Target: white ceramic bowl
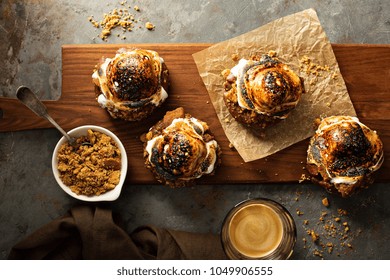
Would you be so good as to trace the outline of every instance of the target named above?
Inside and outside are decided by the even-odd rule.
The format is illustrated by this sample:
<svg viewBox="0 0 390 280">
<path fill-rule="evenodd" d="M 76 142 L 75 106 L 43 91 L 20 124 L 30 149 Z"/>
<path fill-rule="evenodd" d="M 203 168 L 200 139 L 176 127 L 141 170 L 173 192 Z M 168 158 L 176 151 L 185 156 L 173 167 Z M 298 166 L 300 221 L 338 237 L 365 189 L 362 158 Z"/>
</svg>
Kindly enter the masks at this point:
<svg viewBox="0 0 390 280">
<path fill-rule="evenodd" d="M 62 137 L 57 144 L 54 150 L 52 160 L 52 168 L 54 176 L 57 182 L 64 191 L 71 196 L 75 198 L 80 200 L 92 202 L 103 201 L 112 201 L 116 200 L 119 196 L 121 192 L 126 176 L 128 163 L 126 151 L 123 145 L 117 136 L 109 130 L 99 126 L 89 125 L 85 125 L 73 129 L 68 132 L 68 134 L 74 137 L 78 137 L 87 135 L 88 128 L 105 134 L 111 137 L 117 144 L 120 150 L 121 154 L 121 172 L 119 184 L 113 189 L 100 195 L 94 196 L 79 195 L 71 191 L 71 189 L 62 182 L 59 176 L 57 155 L 60 147 L 63 144 L 67 141 L 65 137 Z"/>
</svg>

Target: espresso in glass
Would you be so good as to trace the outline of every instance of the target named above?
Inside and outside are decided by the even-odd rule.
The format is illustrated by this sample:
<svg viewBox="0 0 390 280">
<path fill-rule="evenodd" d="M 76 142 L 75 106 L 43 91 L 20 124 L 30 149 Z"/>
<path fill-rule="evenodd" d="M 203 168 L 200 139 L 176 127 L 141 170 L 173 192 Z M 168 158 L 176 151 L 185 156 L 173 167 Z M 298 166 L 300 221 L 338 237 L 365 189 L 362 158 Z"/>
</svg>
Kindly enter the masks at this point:
<svg viewBox="0 0 390 280">
<path fill-rule="evenodd" d="M 221 234 L 223 247 L 227 256 L 232 259 L 288 259 L 292 254 L 296 239 L 296 229 L 294 221 L 291 215 L 283 206 L 276 202 L 268 199 L 259 198 L 244 201 L 235 206 L 227 215 L 223 224 Z"/>
</svg>

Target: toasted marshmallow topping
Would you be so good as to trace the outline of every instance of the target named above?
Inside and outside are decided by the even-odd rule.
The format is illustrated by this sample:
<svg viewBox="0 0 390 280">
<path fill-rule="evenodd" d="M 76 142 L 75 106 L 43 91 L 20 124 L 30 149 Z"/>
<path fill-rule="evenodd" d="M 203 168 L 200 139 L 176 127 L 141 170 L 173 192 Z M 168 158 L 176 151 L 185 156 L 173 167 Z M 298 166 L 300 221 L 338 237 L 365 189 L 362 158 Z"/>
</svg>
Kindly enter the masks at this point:
<svg viewBox="0 0 390 280">
<path fill-rule="evenodd" d="M 281 119 L 285 119 L 291 109 L 295 108 L 300 99 L 301 94 L 304 90 L 299 77 L 286 65 L 266 55 L 259 61 L 241 59 L 229 72 L 236 77 L 237 99 L 239 106 L 245 109 L 254 111 L 258 114 L 263 114 Z"/>
<path fill-rule="evenodd" d="M 384 156 L 382 143 L 376 132 L 372 130 L 362 123 L 356 117 L 344 116 L 332 116 L 324 119 L 319 126 L 312 141 L 308 151 L 308 163 L 324 167 L 327 175 L 331 183 L 336 185 L 340 184 L 353 185 L 360 181 L 366 175 L 376 171 L 380 168 L 384 160 Z M 336 161 L 342 168 L 337 168 Z M 359 163 L 358 159 L 365 159 Z M 355 153 L 362 153 L 358 155 Z"/>
<path fill-rule="evenodd" d="M 209 174 L 214 171 L 217 158 L 217 152 L 218 146 L 217 142 L 213 140 L 206 142 L 203 140 L 204 128 L 203 123 L 192 117 L 190 118 L 180 118 L 174 119 L 170 125 L 164 129 L 161 135 L 159 135 L 148 141 L 145 149 L 148 154 L 148 159 L 151 164 L 164 172 L 168 180 L 190 180 L 199 178 L 204 174 Z"/>
<path fill-rule="evenodd" d="M 139 108 L 149 104 L 152 104 L 157 107 L 163 103 L 167 99 L 168 95 L 167 91 L 161 86 L 163 58 L 160 57 L 157 52 L 148 50 L 130 50 L 120 49 L 113 58 L 107 58 L 92 75 L 93 82 L 99 87 L 102 93 L 98 96 L 97 100 L 100 106 L 114 112 L 121 111 L 139 110 Z M 149 75 L 155 75 L 159 85 L 154 92 L 148 93 L 146 97 L 139 93 L 140 96 L 131 96 L 131 93 L 123 93 L 123 85 L 119 84 L 124 82 L 129 85 L 128 88 L 139 88 L 141 92 L 146 79 L 147 86 L 151 86 L 146 77 L 142 79 L 138 76 L 141 74 L 130 67 L 124 64 L 128 61 L 132 62 L 139 57 L 142 57 L 147 62 L 139 62 L 138 65 L 143 65 L 149 61 L 153 68 L 153 73 Z M 125 67 L 129 67 L 128 71 Z M 123 80 L 126 76 L 126 81 Z M 129 73 L 122 73 L 127 71 Z"/>
</svg>

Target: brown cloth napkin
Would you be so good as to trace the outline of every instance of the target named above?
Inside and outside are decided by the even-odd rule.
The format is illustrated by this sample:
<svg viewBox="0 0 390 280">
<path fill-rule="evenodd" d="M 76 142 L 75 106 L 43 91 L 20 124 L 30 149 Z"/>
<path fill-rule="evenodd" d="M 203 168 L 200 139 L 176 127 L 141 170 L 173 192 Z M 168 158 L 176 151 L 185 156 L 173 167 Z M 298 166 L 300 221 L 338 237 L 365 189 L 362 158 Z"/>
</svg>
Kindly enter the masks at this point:
<svg viewBox="0 0 390 280">
<path fill-rule="evenodd" d="M 36 231 L 13 247 L 9 255 L 9 259 L 97 259 L 115 260 L 124 259 L 192 259 L 196 260 L 221 259 L 226 259 L 219 236 L 212 234 L 199 234 L 160 228 L 153 226 L 143 226 L 138 228 L 129 235 L 120 225 L 120 217 L 113 214 L 111 210 L 99 207 L 79 206 L 71 209 L 68 214 L 49 223 Z"/>
</svg>

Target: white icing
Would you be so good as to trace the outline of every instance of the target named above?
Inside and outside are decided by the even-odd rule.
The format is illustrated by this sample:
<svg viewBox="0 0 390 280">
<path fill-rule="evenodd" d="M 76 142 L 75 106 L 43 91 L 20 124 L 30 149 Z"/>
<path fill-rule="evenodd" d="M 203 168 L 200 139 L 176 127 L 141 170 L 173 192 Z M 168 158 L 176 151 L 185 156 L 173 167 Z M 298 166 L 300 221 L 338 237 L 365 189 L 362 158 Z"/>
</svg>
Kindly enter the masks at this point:
<svg viewBox="0 0 390 280">
<path fill-rule="evenodd" d="M 168 98 L 168 94 L 165 89 L 161 86 L 159 91 L 154 95 L 151 101 L 151 103 L 155 105 L 155 106 L 159 106 L 161 104 Z"/>
<path fill-rule="evenodd" d="M 111 60 L 110 58 L 106 58 L 104 62 L 100 67 L 100 68 L 102 71 L 102 75 L 100 76 L 99 77 L 98 70 L 93 72 L 92 77 L 93 79 L 97 79 L 98 80 L 100 84 L 105 83 L 106 77 L 106 71 L 107 67 Z"/>
<path fill-rule="evenodd" d="M 184 122 L 186 124 L 190 127 L 196 126 L 201 132 L 202 130 L 202 136 L 204 133 L 204 128 L 202 124 L 196 118 L 192 117 L 190 119 L 184 118 L 177 118 L 172 121 L 171 125 L 170 125 L 165 129 L 169 130 L 173 127 L 178 123 Z M 194 130 L 195 133 L 199 135 L 199 137 L 203 137 L 200 135 Z"/>
<path fill-rule="evenodd" d="M 235 65 L 232 69 L 231 67 L 230 73 L 232 74 L 236 77 L 238 77 L 238 73 L 241 72 L 242 72 L 242 70 L 248 62 L 248 60 L 244 59 L 240 59 L 237 65 Z"/>
<path fill-rule="evenodd" d="M 231 73 L 237 78 L 236 80 L 237 96 L 237 100 L 240 107 L 246 109 L 251 110 L 251 109 L 243 100 L 242 94 L 240 89 L 239 88 L 239 81 L 241 78 L 241 76 L 245 74 L 243 70 L 246 65 L 247 65 L 249 61 L 245 59 L 240 59 L 237 65 L 236 65 L 231 69 Z"/>
<path fill-rule="evenodd" d="M 215 167 L 216 159 L 217 159 L 216 155 L 216 151 L 218 146 L 217 142 L 214 140 L 212 140 L 206 143 L 207 152 L 207 156 L 206 157 L 207 159 L 210 155 L 212 160 L 212 161 L 205 172 L 205 174 L 208 174 L 212 173 Z"/>
<path fill-rule="evenodd" d="M 148 154 L 148 159 L 150 163 L 151 161 L 152 151 L 153 147 L 157 146 L 156 145 L 156 142 L 159 140 L 163 139 L 163 136 L 159 135 L 161 136 L 157 136 L 147 142 L 147 145 L 145 149 Z M 165 147 L 164 148 L 164 152 L 166 152 Z"/>
<path fill-rule="evenodd" d="M 102 106 L 100 107 L 107 107 L 107 103 L 108 101 L 105 96 L 104 94 L 100 94 L 98 97 L 98 101 L 97 99 L 98 103 Z"/>
<path fill-rule="evenodd" d="M 354 184 L 359 180 L 354 177 L 337 176 L 331 178 L 330 182 L 334 184 Z"/>
</svg>

